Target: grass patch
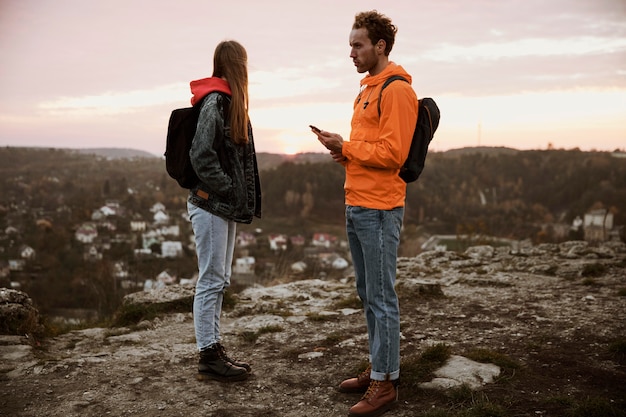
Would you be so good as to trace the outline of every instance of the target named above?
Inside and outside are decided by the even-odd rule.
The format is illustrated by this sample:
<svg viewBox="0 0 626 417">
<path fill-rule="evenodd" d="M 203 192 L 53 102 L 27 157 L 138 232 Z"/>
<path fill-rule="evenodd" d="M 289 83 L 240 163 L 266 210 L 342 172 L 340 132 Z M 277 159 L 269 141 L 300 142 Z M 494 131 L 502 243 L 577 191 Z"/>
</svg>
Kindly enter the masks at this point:
<svg viewBox="0 0 626 417">
<path fill-rule="evenodd" d="M 193 310 L 193 297 L 185 299 L 181 299 L 167 303 L 149 304 L 132 304 L 122 305 L 114 315 L 111 321 L 110 327 L 123 327 L 135 325 L 144 320 L 152 320 L 160 315 L 172 313 L 183 312 L 187 313 Z"/>
<path fill-rule="evenodd" d="M 597 281 L 590 277 L 586 277 L 588 278 L 584 278 L 582 282 L 582 285 L 589 286 L 598 286 L 602 285 L 597 282 Z"/>
<path fill-rule="evenodd" d="M 433 284 L 408 283 L 403 281 L 396 284 L 396 290 L 398 297 L 401 301 L 413 301 L 416 299 L 435 299 L 446 298 L 439 284 L 431 283 Z"/>
<path fill-rule="evenodd" d="M 572 417 L 622 417 L 626 415 L 624 411 L 617 408 L 606 399 L 600 398 L 586 398 L 572 407 L 570 412 L 568 415 Z"/>
<path fill-rule="evenodd" d="M 471 350 L 464 355 L 468 358 L 477 362 L 486 363 L 491 363 L 496 365 L 502 368 L 512 369 L 516 369 L 520 368 L 520 364 L 506 355 L 487 349 L 476 348 Z"/>
<path fill-rule="evenodd" d="M 437 344 L 428 348 L 420 355 L 412 355 L 404 359 L 401 364 L 402 374 L 402 386 L 412 390 L 417 390 L 420 383 L 431 380 L 434 371 L 442 366 L 451 355 L 451 349 L 448 345 L 442 344 Z"/>
<path fill-rule="evenodd" d="M 45 337 L 54 337 L 74 331 L 87 329 L 97 327 L 107 327 L 108 324 L 103 322 L 100 320 L 82 321 L 78 323 L 52 322 L 46 316 L 41 317 L 41 321 L 43 328 L 43 332 L 40 336 Z"/>
<path fill-rule="evenodd" d="M 322 345 L 326 347 L 334 346 L 336 345 L 346 338 L 346 337 L 343 333 L 337 332 L 333 332 L 327 336 L 323 342 Z"/>
<path fill-rule="evenodd" d="M 326 314 L 327 315 L 316 313 L 308 313 L 306 318 L 310 321 L 315 322 L 325 322 L 334 320 L 337 316 Z"/>
<path fill-rule="evenodd" d="M 609 344 L 608 350 L 612 355 L 616 356 L 618 360 L 622 360 L 626 359 L 626 339 L 618 339 Z"/>
<path fill-rule="evenodd" d="M 269 325 L 260 328 L 256 331 L 242 331 L 239 335 L 245 343 L 251 344 L 255 343 L 260 336 L 264 334 L 271 333 L 281 332 L 285 329 L 278 325 Z"/>
<path fill-rule="evenodd" d="M 478 401 L 466 410 L 459 414 L 459 417 L 506 417 L 509 415 L 504 408 L 497 404 L 492 403 L 486 398 Z"/>
<path fill-rule="evenodd" d="M 604 264 L 596 263 L 589 264 L 585 264 L 581 272 L 581 276 L 586 277 L 598 277 L 606 274 L 607 270 L 606 266 Z"/>
<path fill-rule="evenodd" d="M 237 299 L 233 294 L 233 292 L 229 291 L 224 291 L 223 300 L 223 302 L 222 306 L 224 310 L 232 310 L 234 309 L 236 305 L 238 300 Z"/>
<path fill-rule="evenodd" d="M 445 392 L 448 404 L 446 408 L 434 408 L 425 413 L 419 415 L 421 417 L 510 417 L 509 412 L 500 405 L 491 401 L 485 393 L 473 391 L 468 387 L 464 385 L 459 387 L 450 389 Z"/>
<path fill-rule="evenodd" d="M 362 309 L 363 305 L 361 299 L 357 296 L 354 296 L 341 300 L 334 303 L 333 307 L 338 310 L 346 308 L 357 309 Z"/>
</svg>

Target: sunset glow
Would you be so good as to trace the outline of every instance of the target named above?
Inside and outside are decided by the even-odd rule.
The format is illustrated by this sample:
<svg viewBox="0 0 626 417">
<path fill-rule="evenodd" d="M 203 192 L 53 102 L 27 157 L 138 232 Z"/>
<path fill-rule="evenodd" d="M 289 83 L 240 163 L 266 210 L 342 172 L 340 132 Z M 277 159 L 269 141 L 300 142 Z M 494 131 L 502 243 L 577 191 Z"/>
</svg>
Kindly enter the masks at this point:
<svg viewBox="0 0 626 417">
<path fill-rule="evenodd" d="M 545 148 L 549 142 L 553 147 L 607 150 L 626 148 L 626 4 L 620 0 L 593 2 L 582 0 L 504 0 L 499 2 L 448 0 L 434 4 L 401 0 L 381 6 L 379 2 L 348 0 L 340 3 L 324 0 L 305 6 L 283 0 L 262 3 L 238 0 L 225 6 L 201 1 L 186 2 L 186 7 L 175 8 L 163 0 L 152 1 L 149 14 L 138 3 L 115 0 L 107 2 L 85 2 L 78 0 L 3 1 L 0 11 L 0 49 L 3 59 L 0 88 L 0 146 L 89 147 L 130 147 L 162 155 L 168 118 L 172 109 L 189 106 L 189 81 L 211 75 L 213 47 L 222 39 L 235 38 L 245 45 L 249 55 L 250 111 L 258 151 L 275 153 L 324 152 L 307 125 L 312 124 L 349 138 L 351 110 L 363 74 L 357 74 L 349 57 L 348 35 L 355 13 L 375 8 L 391 17 L 400 30 L 390 58 L 413 75 L 413 87 L 419 97 L 433 96 L 441 109 L 441 123 L 431 147 L 437 151 L 469 146 L 506 146 L 521 149 Z M 212 15 L 212 25 L 189 22 L 189 8 L 197 15 Z M 282 10 L 278 21 L 268 10 Z"/>
</svg>

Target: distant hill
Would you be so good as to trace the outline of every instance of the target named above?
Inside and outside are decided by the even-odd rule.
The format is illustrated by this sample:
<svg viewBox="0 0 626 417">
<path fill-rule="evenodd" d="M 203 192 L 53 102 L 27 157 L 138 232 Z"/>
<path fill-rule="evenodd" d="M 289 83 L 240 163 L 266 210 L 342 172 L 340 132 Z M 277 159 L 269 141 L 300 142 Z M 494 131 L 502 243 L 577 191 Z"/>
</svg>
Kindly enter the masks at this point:
<svg viewBox="0 0 626 417">
<path fill-rule="evenodd" d="M 259 152 L 257 156 L 260 170 L 264 170 L 274 168 L 285 162 L 291 162 L 296 164 L 309 163 L 317 163 L 330 162 L 331 159 L 327 152 L 317 152 L 299 153 L 294 155 Z M 156 155 L 146 151 L 136 149 L 124 148 L 106 148 L 64 149 L 58 149 L 74 153 L 89 155 L 94 155 L 110 159 L 156 158 L 162 158 L 162 155 Z M 437 153 L 447 157 L 456 157 L 477 154 L 489 156 L 503 155 L 512 155 L 521 152 L 517 149 L 502 147 L 469 147 L 449 150 Z"/>
<path fill-rule="evenodd" d="M 274 168 L 285 162 L 291 162 L 296 164 L 307 163 L 331 162 L 331 157 L 326 153 L 301 153 L 293 155 L 268 153 L 264 152 L 259 152 L 257 156 L 260 171 Z M 162 155 L 157 155 L 141 150 L 125 148 L 89 148 L 85 149 L 62 149 L 71 152 L 88 155 L 94 155 L 110 159 L 156 158 L 162 158 Z"/>
<path fill-rule="evenodd" d="M 153 154 L 146 151 L 139 150 L 135 149 L 125 148 L 88 148 L 84 149 L 70 149 L 70 151 L 82 154 L 90 154 L 104 157 L 110 159 L 121 159 L 144 158 L 154 158 L 159 156 Z"/>
<path fill-rule="evenodd" d="M 514 155 L 520 152 L 520 150 L 504 147 L 492 147 L 481 146 L 477 147 L 469 147 L 447 150 L 449 151 L 440 152 L 445 156 L 450 156 L 455 157 L 478 154 L 487 156 L 508 155 Z"/>
</svg>

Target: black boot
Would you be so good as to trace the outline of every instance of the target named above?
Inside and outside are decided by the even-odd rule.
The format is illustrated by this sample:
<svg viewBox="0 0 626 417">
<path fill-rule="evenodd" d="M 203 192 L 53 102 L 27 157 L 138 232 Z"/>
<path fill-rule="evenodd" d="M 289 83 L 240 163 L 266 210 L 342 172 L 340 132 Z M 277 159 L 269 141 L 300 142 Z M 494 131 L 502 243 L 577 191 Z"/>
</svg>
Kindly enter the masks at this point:
<svg viewBox="0 0 626 417">
<path fill-rule="evenodd" d="M 198 372 L 197 379 L 202 381 L 203 380 L 211 379 L 223 382 L 240 381 L 246 379 L 249 375 L 245 368 L 236 366 L 224 359 L 221 351 L 219 345 L 215 344 L 209 348 L 205 349 L 200 352 L 200 357 L 198 367 Z"/>
<path fill-rule="evenodd" d="M 224 346 L 219 343 L 216 344 L 218 350 L 219 350 L 222 357 L 225 361 L 230 363 L 235 366 L 238 367 L 244 368 L 249 373 L 251 373 L 251 367 L 248 363 L 234 359 L 231 358 L 227 356 Z"/>
</svg>

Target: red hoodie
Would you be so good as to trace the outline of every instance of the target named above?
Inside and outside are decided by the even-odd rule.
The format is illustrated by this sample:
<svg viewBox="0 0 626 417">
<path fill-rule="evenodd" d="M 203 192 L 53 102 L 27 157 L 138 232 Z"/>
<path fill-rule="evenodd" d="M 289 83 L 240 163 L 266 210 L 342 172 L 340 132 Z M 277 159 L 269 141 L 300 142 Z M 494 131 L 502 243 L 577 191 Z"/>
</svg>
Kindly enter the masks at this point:
<svg viewBox="0 0 626 417">
<path fill-rule="evenodd" d="M 190 87 L 192 95 L 191 102 L 192 106 L 194 105 L 207 95 L 212 92 L 216 91 L 225 93 L 229 95 L 232 95 L 230 87 L 227 81 L 221 78 L 215 77 L 211 77 L 207 78 L 196 80 L 190 82 Z"/>
</svg>

